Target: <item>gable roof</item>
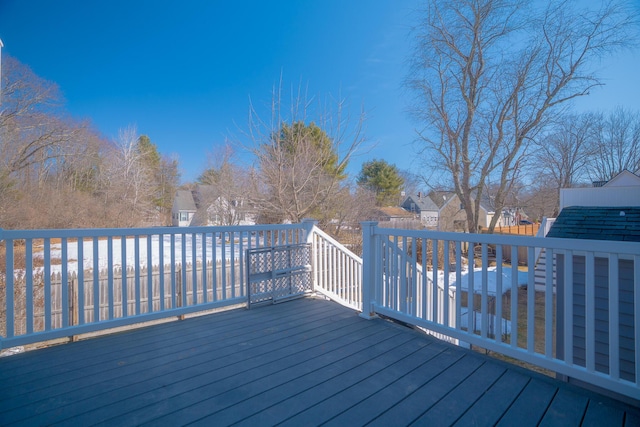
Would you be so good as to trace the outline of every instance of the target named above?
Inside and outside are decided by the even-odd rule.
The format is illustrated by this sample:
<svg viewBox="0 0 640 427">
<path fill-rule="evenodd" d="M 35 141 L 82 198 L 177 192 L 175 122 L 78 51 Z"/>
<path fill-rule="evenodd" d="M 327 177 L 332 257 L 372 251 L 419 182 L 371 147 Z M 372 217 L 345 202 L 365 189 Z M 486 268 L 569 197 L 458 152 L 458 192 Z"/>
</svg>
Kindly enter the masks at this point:
<svg viewBox="0 0 640 427">
<path fill-rule="evenodd" d="M 633 186 L 640 185 L 640 176 L 628 170 L 624 170 L 616 175 L 603 185 L 604 186 L 612 187 L 615 186 Z"/>
<path fill-rule="evenodd" d="M 425 195 L 423 196 L 408 196 L 405 200 L 402 205 L 406 209 L 411 209 L 411 203 L 414 203 L 416 206 L 418 211 L 422 212 L 423 211 L 438 211 L 438 207 L 430 197 Z"/>
<path fill-rule="evenodd" d="M 379 216 L 383 217 L 392 218 L 412 218 L 415 216 L 411 213 L 402 208 L 398 207 L 394 207 L 388 206 L 390 207 L 381 207 L 377 208 L 377 213 L 378 211 Z"/>
<path fill-rule="evenodd" d="M 452 191 L 433 191 L 429 193 L 429 197 L 440 210 L 443 207 L 453 199 L 457 197 L 456 193 Z"/>
<path fill-rule="evenodd" d="M 191 211 L 195 212 L 197 210 L 196 205 L 193 198 L 192 192 L 188 190 L 178 190 L 175 197 L 174 201 L 174 205 L 178 211 Z"/>
<path fill-rule="evenodd" d="M 597 207 L 574 206 L 563 208 L 548 233 L 547 237 L 571 238 L 584 239 L 640 242 L 640 207 Z"/>
</svg>

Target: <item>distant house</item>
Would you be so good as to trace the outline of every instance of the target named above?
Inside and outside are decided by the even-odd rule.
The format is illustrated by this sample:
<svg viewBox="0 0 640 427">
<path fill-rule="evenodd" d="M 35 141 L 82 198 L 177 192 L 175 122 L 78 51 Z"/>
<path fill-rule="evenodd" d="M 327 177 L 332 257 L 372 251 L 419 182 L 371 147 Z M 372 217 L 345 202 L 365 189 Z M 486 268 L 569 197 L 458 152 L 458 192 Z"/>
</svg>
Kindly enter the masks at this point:
<svg viewBox="0 0 640 427">
<path fill-rule="evenodd" d="M 255 216 L 248 206 L 248 202 L 242 199 L 234 200 L 228 200 L 219 194 L 219 193 L 213 186 L 207 185 L 199 185 L 193 190 L 178 190 L 174 199 L 172 211 L 172 224 L 175 226 L 214 226 L 237 225 L 251 225 L 255 224 Z"/>
<path fill-rule="evenodd" d="M 178 190 L 175 195 L 172 207 L 172 226 L 181 226 L 181 227 L 190 225 L 197 211 L 196 205 L 191 190 Z"/>
<path fill-rule="evenodd" d="M 467 219 L 464 207 L 456 193 L 449 191 L 434 191 L 425 196 L 420 193 L 416 196 L 408 196 L 401 205 L 406 210 L 413 213 L 418 217 L 424 227 L 432 228 L 444 231 L 467 231 Z M 491 218 L 486 208 L 481 204 L 480 209 L 479 226 L 483 227 L 487 227 Z"/>
<path fill-rule="evenodd" d="M 619 317 L 620 378 L 635 381 L 634 294 L 639 290 L 634 290 L 634 273 L 633 260 L 621 257 L 614 266 L 609 266 L 609 259 L 596 256 L 594 260 L 595 278 L 594 286 L 596 321 L 595 329 L 596 333 L 596 371 L 608 372 L 609 339 L 609 283 L 612 271 L 618 282 Z M 547 237 L 600 240 L 640 242 L 640 206 L 593 207 L 589 206 L 564 207 L 548 232 Z M 572 297 L 573 301 L 572 308 L 574 337 L 572 351 L 574 364 L 585 367 L 585 295 L 586 259 L 584 255 L 573 253 L 571 263 L 573 288 Z M 556 289 L 558 313 L 556 330 L 558 331 L 557 348 L 560 359 L 565 354 L 564 343 L 565 295 L 565 254 L 557 253 L 556 258 Z"/>
<path fill-rule="evenodd" d="M 373 219 L 377 221 L 384 222 L 401 223 L 405 223 L 414 220 L 414 215 L 406 210 L 400 207 L 381 207 L 377 208 Z"/>
<path fill-rule="evenodd" d="M 401 206 L 405 210 L 414 214 L 425 227 L 436 228 L 438 224 L 439 208 L 430 197 L 429 198 L 426 194 L 418 193 L 417 196 L 408 196 L 403 202 Z"/>
<path fill-rule="evenodd" d="M 580 188 L 564 188 L 560 190 L 560 211 L 567 207 L 574 206 L 640 206 L 640 170 L 635 173 L 625 170 L 606 182 L 600 181 L 594 182 L 592 187 Z"/>
</svg>

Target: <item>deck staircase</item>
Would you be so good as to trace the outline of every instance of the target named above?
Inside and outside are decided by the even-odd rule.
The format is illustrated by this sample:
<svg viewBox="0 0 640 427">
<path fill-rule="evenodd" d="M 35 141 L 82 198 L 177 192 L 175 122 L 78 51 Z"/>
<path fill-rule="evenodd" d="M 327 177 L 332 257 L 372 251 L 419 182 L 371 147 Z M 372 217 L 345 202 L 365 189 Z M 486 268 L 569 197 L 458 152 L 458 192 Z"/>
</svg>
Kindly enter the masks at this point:
<svg viewBox="0 0 640 427">
<path fill-rule="evenodd" d="M 546 250 L 542 249 L 538 257 L 535 267 L 535 289 L 538 291 L 544 291 L 546 286 L 546 271 L 547 257 Z M 553 263 L 552 273 L 553 283 L 553 291 L 555 294 L 556 288 L 556 259 L 554 256 Z"/>
<path fill-rule="evenodd" d="M 546 286 L 546 275 L 547 255 L 545 247 L 540 249 L 536 256 L 535 273 L 535 289 L 538 291 L 544 291 Z M 543 222 L 540 227 L 536 236 L 539 237 L 544 238 L 555 221 L 555 218 L 544 218 Z M 552 270 L 553 290 L 554 294 L 556 290 L 556 259 L 554 256 Z"/>
</svg>

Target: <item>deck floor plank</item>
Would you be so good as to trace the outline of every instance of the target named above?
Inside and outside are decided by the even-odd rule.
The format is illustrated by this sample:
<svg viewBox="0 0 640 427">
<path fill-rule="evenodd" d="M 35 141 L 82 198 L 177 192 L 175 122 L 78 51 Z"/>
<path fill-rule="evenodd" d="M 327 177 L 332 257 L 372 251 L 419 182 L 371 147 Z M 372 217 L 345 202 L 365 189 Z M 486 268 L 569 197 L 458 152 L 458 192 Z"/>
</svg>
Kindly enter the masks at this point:
<svg viewBox="0 0 640 427">
<path fill-rule="evenodd" d="M 308 364 L 302 364 L 286 368 L 276 376 L 266 377 L 260 379 L 222 393 L 208 400 L 205 405 L 192 405 L 158 420 L 161 424 L 170 424 L 184 420 L 188 422 L 195 421 L 210 416 L 215 417 L 215 421 L 225 425 L 227 417 L 233 418 L 242 417 L 246 414 L 267 411 L 271 405 L 331 378 L 345 374 L 372 359 L 388 357 L 390 361 L 394 354 L 394 350 L 398 349 L 412 338 L 405 335 L 398 330 L 399 334 L 390 334 L 359 342 L 357 352 L 353 352 L 353 344 L 338 351 L 324 354 L 319 358 Z M 189 403 L 193 400 L 189 398 L 185 403 Z"/>
<path fill-rule="evenodd" d="M 174 348 L 167 355 L 159 349 L 157 353 L 144 353 L 148 357 L 141 360 L 129 360 L 132 354 L 125 351 L 110 364 L 103 365 L 100 370 L 94 370 L 93 375 L 83 372 L 83 376 L 78 377 L 74 376 L 62 387 L 58 386 L 47 389 L 34 389 L 28 400 L 48 399 L 49 406 L 66 415 L 63 403 L 68 399 L 72 401 L 77 398 L 78 391 L 82 392 L 83 408 L 91 408 L 91 402 L 86 400 L 93 396 L 97 397 L 95 404 L 98 408 L 106 399 L 115 398 L 124 399 L 128 397 L 122 390 L 123 385 L 137 385 L 131 375 L 136 375 L 139 380 L 164 381 L 163 373 L 171 377 L 175 376 L 177 372 L 185 372 L 189 375 L 198 375 L 197 368 L 233 354 L 235 350 L 231 343 L 236 342 L 240 345 L 248 340 L 256 347 L 265 346 L 278 346 L 276 337 L 287 342 L 294 333 L 302 328 L 302 333 L 307 333 L 314 323 L 288 325 L 279 319 L 277 323 L 269 325 L 272 339 L 266 337 L 262 329 L 247 337 L 241 333 L 226 340 L 211 338 L 203 343 L 191 343 L 187 346 L 182 345 Z M 332 327 L 333 321 L 327 326 L 324 322 L 316 328 L 319 333 L 325 333 Z M 168 343 L 181 337 L 179 331 L 177 335 L 165 334 L 162 340 Z M 13 400 L 21 399 L 22 395 L 15 398 L 0 402 L 0 408 L 11 405 Z M 40 402 L 39 411 L 44 413 L 48 407 L 45 402 Z M 337 317 L 333 314 L 330 318 L 337 321 L 333 326 L 337 327 L 341 326 Z M 358 321 L 346 313 L 350 323 Z M 11 415 L 2 413 L 3 418 L 11 419 Z M 198 355 L 202 355 L 202 360 L 193 360 Z M 277 324 L 282 330 L 275 333 Z M 66 368 L 60 375 L 66 375 Z M 55 376 L 51 371 L 47 376 Z M 300 339 L 304 340 L 306 336 L 302 335 Z M 116 365 L 114 369 L 109 369 L 112 365 Z M 320 318 L 327 318 L 326 314 Z"/>
<path fill-rule="evenodd" d="M 307 298 L 250 310 L 238 309 L 165 323 L 0 358 L 0 425 L 187 425 L 229 425 L 235 423 L 246 425 L 321 425 L 436 425 L 457 423 L 461 425 L 583 425 L 632 426 L 640 422 L 640 409 L 441 341 L 405 327 L 380 319 L 365 321 L 353 311 L 321 299 Z"/>
<path fill-rule="evenodd" d="M 98 373 L 106 375 L 113 379 L 111 371 L 118 371 L 123 375 L 128 375 L 127 369 L 122 369 L 123 365 L 135 369 L 139 369 L 138 364 L 149 365 L 149 360 L 154 359 L 153 366 L 160 366 L 168 360 L 172 360 L 180 352 L 194 353 L 194 349 L 200 349 L 205 345 L 213 347 L 209 351 L 221 351 L 214 345 L 218 343 L 225 348 L 239 341 L 255 340 L 253 344 L 258 346 L 260 339 L 264 337 L 263 329 L 247 324 L 244 328 L 239 324 L 240 332 L 232 337 L 228 337 L 224 331 L 210 330 L 201 327 L 197 328 L 209 333 L 185 336 L 183 329 L 174 330 L 168 329 L 162 335 L 166 344 L 160 347 L 154 346 L 139 346 L 133 347 L 121 346 L 121 351 L 105 354 L 98 350 L 94 357 L 88 358 L 83 361 L 63 361 L 55 365 L 58 358 L 55 354 L 49 354 L 45 361 L 46 369 L 46 377 L 41 373 L 29 382 L 24 382 L 24 378 L 15 379 L 12 394 L 14 398 L 21 399 L 21 394 L 31 393 L 31 398 L 36 398 L 37 394 L 32 394 L 40 390 L 55 386 L 56 392 L 64 393 L 64 386 L 72 384 L 77 380 L 82 378 L 87 386 L 87 374 L 96 373 L 96 366 L 101 366 Z M 295 332 L 290 330 L 286 323 L 286 317 L 282 320 L 282 334 L 281 339 L 288 339 L 289 335 Z M 133 335 L 127 343 L 136 341 L 137 336 Z M 320 316 L 327 317 L 321 313 L 309 317 Z M 341 318 L 348 317 L 347 313 L 343 314 Z M 3 401 L 2 403 L 12 404 L 8 401 Z M 50 390 L 42 390 L 48 394 Z"/>
<path fill-rule="evenodd" d="M 604 405 L 598 402 L 590 401 L 588 405 L 587 410 L 582 423 L 582 427 L 597 427 L 609 424 L 616 425 L 623 425 L 624 421 L 624 411 L 620 408 L 617 407 Z"/>
<path fill-rule="evenodd" d="M 325 343 L 321 345 L 322 351 L 310 339 L 303 351 L 292 350 L 288 347 L 281 348 L 276 355 L 255 355 L 252 359 L 211 368 L 211 371 L 195 377 L 177 381 L 161 390 L 171 401 L 171 407 L 167 410 L 164 399 L 157 399 L 151 391 L 135 398 L 152 400 L 150 405 L 130 404 L 131 411 L 110 420 L 125 425 L 130 423 L 136 425 L 161 417 L 174 417 L 173 412 L 192 406 L 199 407 L 207 404 L 207 400 L 213 399 L 218 407 L 224 404 L 221 395 L 228 391 L 235 394 L 240 387 L 248 388 L 247 384 L 259 382 L 267 385 L 276 383 L 282 376 L 295 374 L 293 370 L 308 370 L 315 369 L 313 362 L 321 363 L 313 356 L 343 351 L 349 347 L 350 341 L 331 334 L 327 334 Z M 361 345 L 369 345 L 385 337 L 385 333 L 373 328 L 365 328 L 358 330 L 351 328 L 340 328 L 344 331 L 364 334 L 368 337 Z M 213 406 L 207 405 L 207 413 L 213 410 Z"/>
<path fill-rule="evenodd" d="M 342 389 L 330 383 L 326 383 L 311 389 L 306 392 L 309 396 L 309 408 L 287 419 L 284 412 L 276 422 L 284 426 L 306 425 L 316 423 L 325 423 L 339 414 L 346 412 L 364 399 L 389 387 L 394 383 L 405 377 L 415 375 L 416 370 L 423 366 L 428 364 L 443 351 L 445 347 L 435 343 L 421 348 L 394 364 L 389 365 L 379 372 L 374 372 L 369 376 L 351 385 L 347 383 L 341 383 Z M 323 394 L 321 389 L 329 387 L 337 390 L 326 399 L 318 403 L 318 399 L 312 399 L 316 393 Z M 288 406 L 292 400 L 297 399 L 297 396 L 293 396 L 279 406 Z"/>
<path fill-rule="evenodd" d="M 477 370 L 484 363 L 480 359 L 471 355 L 465 355 L 465 356 L 439 374 L 419 389 L 373 420 L 370 424 L 374 426 L 409 425 L 435 404 L 454 388 Z"/>
<path fill-rule="evenodd" d="M 463 357 L 463 352 L 456 351 L 447 346 L 443 351 L 407 375 L 403 376 L 393 383 L 362 400 L 347 410 L 340 413 L 326 423 L 327 426 L 361 425 L 368 423 L 410 395 L 453 364 Z"/>
<path fill-rule="evenodd" d="M 349 326 L 333 314 L 330 322 L 322 322 L 318 325 L 312 322 L 301 324 L 297 322 L 284 330 L 279 330 L 271 324 L 261 323 L 264 328 L 259 338 L 254 338 L 250 347 L 246 346 L 247 341 L 240 339 L 233 345 L 226 345 L 224 340 L 211 344 L 222 348 L 198 348 L 201 356 L 194 359 L 192 354 L 184 355 L 178 352 L 172 362 L 158 366 L 154 363 L 149 363 L 149 369 L 137 372 L 137 381 L 133 379 L 126 379 L 126 375 L 118 376 L 127 380 L 124 384 L 107 377 L 103 379 L 102 387 L 98 390 L 94 387 L 87 387 L 87 393 L 91 394 L 90 398 L 85 394 L 82 407 L 87 415 L 79 415 L 75 418 L 79 422 L 88 417 L 108 418 L 119 412 L 125 413 L 177 396 L 189 390 L 224 379 L 236 372 L 240 372 L 241 377 L 246 377 L 247 359 L 253 358 L 254 363 L 264 363 L 266 354 L 275 351 L 282 353 L 287 351 L 286 343 L 293 336 L 293 341 L 313 343 L 314 334 L 326 335 L 325 340 L 331 341 L 332 337 L 331 332 L 332 328 L 344 328 Z M 57 407 L 55 413 L 47 414 L 50 419 L 75 416 L 72 412 L 63 407 Z M 352 316 L 344 321 L 353 324 L 353 328 L 363 328 L 375 332 L 372 326 L 364 325 Z M 271 331 L 266 336 L 264 330 Z"/>
<path fill-rule="evenodd" d="M 466 379 L 421 416 L 414 423 L 418 425 L 445 425 L 455 421 L 470 407 L 491 387 L 505 374 L 506 370 L 504 367 L 496 364 L 485 363 L 478 369 L 466 378 Z"/>
<path fill-rule="evenodd" d="M 542 427 L 550 426 L 569 425 L 581 425 L 588 403 L 588 399 L 584 396 L 567 389 L 560 388 L 554 397 L 539 425 Z"/>
<path fill-rule="evenodd" d="M 531 379 L 524 389 L 516 398 L 512 405 L 507 409 L 496 426 L 503 427 L 509 427 L 517 424 L 521 427 L 532 426 L 536 426 L 540 422 L 557 391 L 558 388 L 548 382 L 535 379 Z"/>
<path fill-rule="evenodd" d="M 500 377 L 493 386 L 483 394 L 455 424 L 460 427 L 472 425 L 495 425 L 516 398 L 528 383 L 529 379 L 521 373 L 509 369 L 504 375 Z"/>
</svg>

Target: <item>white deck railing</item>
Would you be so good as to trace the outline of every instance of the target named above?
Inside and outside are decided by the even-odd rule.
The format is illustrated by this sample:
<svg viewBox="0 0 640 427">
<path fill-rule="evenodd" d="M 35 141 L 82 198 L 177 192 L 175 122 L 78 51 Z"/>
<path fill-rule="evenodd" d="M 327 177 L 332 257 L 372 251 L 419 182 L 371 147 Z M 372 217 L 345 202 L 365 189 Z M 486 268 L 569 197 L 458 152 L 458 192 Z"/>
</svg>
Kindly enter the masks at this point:
<svg viewBox="0 0 640 427">
<path fill-rule="evenodd" d="M 362 259 L 330 236 L 315 226 L 311 235 L 312 251 L 312 269 L 314 289 L 318 292 L 341 304 L 360 311 L 362 310 Z"/>
<path fill-rule="evenodd" d="M 31 230 L 0 230 L 0 249 L 5 261 L 0 263 L 0 349 L 118 327 L 232 305 L 246 303 L 246 249 L 261 247 L 305 243 L 313 223 L 291 225 L 126 229 Z"/>
<path fill-rule="evenodd" d="M 0 230 L 1 253 L 5 259 L 0 264 L 0 349 L 222 307 L 246 303 L 246 249 L 304 243 L 312 244 L 312 278 L 315 291 L 362 312 L 363 318 L 381 314 L 425 329 L 442 338 L 473 344 L 640 400 L 640 290 L 640 243 L 434 232 L 380 228 L 375 222 L 363 222 L 363 254 L 360 258 L 315 226 L 311 220 L 300 224 L 224 227 L 74 230 Z M 545 249 L 547 262 L 543 291 L 535 289 L 536 251 Z M 525 265 L 518 265 L 518 252 L 527 253 Z M 468 267 L 476 262 L 480 265 L 471 275 Z M 469 260 L 465 254 L 478 254 Z"/>
<path fill-rule="evenodd" d="M 364 316 L 383 315 L 521 360 L 640 400 L 640 347 L 640 243 L 578 240 L 420 231 L 379 228 L 375 222 L 363 223 Z M 540 248 L 546 249 L 548 261 L 555 257 L 562 272 L 560 294 L 556 296 L 552 262 L 547 263 L 544 291 L 535 291 L 535 251 Z M 474 273 L 469 275 L 467 253 L 480 253 Z M 527 248 L 527 265 L 510 264 L 510 260 L 518 260 L 518 248 Z M 419 266 L 429 266 L 430 275 L 419 274 Z M 606 330 L 604 339 L 600 330 L 603 326 Z"/>
</svg>

